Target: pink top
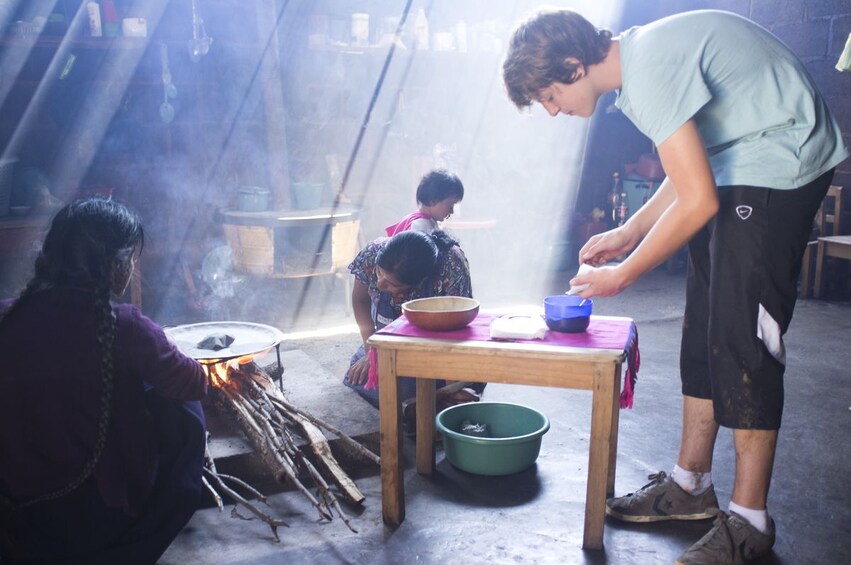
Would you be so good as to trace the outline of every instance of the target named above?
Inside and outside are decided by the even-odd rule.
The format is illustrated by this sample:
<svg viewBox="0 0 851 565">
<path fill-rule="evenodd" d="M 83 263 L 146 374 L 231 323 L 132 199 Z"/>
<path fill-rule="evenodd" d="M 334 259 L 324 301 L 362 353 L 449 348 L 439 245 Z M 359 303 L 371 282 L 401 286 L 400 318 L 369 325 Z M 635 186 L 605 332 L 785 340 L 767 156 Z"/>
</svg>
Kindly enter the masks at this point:
<svg viewBox="0 0 851 565">
<path fill-rule="evenodd" d="M 401 220 L 395 224 L 389 226 L 384 230 L 389 238 L 397 234 L 411 229 L 413 223 L 418 220 L 430 220 L 434 225 L 434 229 L 438 228 L 435 221 L 432 219 L 430 215 L 420 211 L 416 211 L 406 216 Z"/>
</svg>

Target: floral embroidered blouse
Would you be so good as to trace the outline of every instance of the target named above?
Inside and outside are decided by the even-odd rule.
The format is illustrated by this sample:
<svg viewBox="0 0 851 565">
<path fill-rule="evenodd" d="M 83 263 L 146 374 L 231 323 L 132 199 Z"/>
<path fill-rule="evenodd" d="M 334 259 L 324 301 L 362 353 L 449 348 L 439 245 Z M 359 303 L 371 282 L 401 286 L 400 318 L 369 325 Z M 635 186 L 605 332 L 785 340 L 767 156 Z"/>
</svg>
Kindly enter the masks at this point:
<svg viewBox="0 0 851 565">
<path fill-rule="evenodd" d="M 435 296 L 455 296 L 472 297 L 472 287 L 468 261 L 462 249 L 457 244 L 441 255 L 434 274 L 412 289 L 405 298 L 397 302 L 392 294 L 381 292 L 377 286 L 377 276 L 375 271 L 377 254 L 390 239 L 381 237 L 365 246 L 347 267 L 358 281 L 366 285 L 373 304 L 373 321 L 378 329 L 401 315 L 401 304 L 409 300 Z M 378 311 L 386 314 L 377 319 Z M 383 307 L 379 308 L 380 303 Z"/>
</svg>

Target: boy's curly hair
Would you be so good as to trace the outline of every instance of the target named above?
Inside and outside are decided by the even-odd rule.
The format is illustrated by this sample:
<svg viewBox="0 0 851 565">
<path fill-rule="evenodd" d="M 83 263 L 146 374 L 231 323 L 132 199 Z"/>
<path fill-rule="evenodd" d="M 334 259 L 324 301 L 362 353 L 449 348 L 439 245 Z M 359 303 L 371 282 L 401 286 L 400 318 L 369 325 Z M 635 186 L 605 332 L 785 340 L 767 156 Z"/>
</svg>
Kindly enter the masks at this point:
<svg viewBox="0 0 851 565">
<path fill-rule="evenodd" d="M 531 105 L 540 91 L 555 82 L 570 84 L 577 80 L 576 72 L 580 64 L 585 67 L 601 62 L 610 50 L 612 31 L 597 28 L 581 15 L 571 10 L 541 10 L 519 25 L 513 33 L 503 65 L 503 79 L 509 97 L 518 108 L 525 108 Z M 566 63 L 567 58 L 576 58 L 580 63 Z"/>
</svg>

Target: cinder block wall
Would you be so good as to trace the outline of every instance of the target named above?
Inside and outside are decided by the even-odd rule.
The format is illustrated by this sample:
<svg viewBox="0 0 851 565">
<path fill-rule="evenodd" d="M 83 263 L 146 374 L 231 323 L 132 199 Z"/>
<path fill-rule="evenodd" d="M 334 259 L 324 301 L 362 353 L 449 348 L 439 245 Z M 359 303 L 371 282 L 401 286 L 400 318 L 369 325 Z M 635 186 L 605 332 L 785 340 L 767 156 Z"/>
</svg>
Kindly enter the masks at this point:
<svg viewBox="0 0 851 565">
<path fill-rule="evenodd" d="M 804 62 L 819 87 L 841 128 L 847 145 L 851 148 L 851 72 L 839 72 L 835 67 L 851 29 L 851 0 L 659 0 L 650 2 L 625 2 L 621 24 L 617 31 L 636 25 L 641 25 L 672 14 L 698 9 L 720 9 L 740 14 L 764 26 L 784 41 Z M 637 159 L 640 154 L 648 152 L 650 144 L 627 120 L 618 114 L 607 115 L 599 113 L 596 118 L 582 184 L 585 188 L 577 204 L 579 210 L 589 210 L 603 201 L 613 172 Z M 840 166 L 835 176 L 835 183 L 851 188 L 851 159 Z"/>
<path fill-rule="evenodd" d="M 835 67 L 851 30 L 851 0 L 750 0 L 749 12 L 744 15 L 764 26 L 784 41 L 803 61 L 819 86 L 842 130 L 846 145 L 851 146 L 851 72 L 838 72 Z M 847 160 L 838 168 L 834 183 L 846 186 L 851 193 L 851 160 Z"/>
</svg>

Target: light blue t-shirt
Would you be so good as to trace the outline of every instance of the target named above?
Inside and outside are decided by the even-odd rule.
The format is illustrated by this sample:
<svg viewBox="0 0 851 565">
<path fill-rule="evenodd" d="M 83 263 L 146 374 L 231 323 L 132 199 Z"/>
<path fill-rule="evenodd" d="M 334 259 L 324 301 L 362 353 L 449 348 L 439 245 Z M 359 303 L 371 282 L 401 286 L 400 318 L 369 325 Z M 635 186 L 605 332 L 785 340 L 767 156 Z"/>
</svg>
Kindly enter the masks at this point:
<svg viewBox="0 0 851 565">
<path fill-rule="evenodd" d="M 711 10 L 701 10 L 671 16 L 646 25 L 626 30 L 620 37 L 622 85 L 615 103 L 635 125 L 658 146 L 689 119 L 694 119 L 707 150 L 717 185 L 745 185 L 784 189 L 804 186 L 848 157 L 839 128 L 803 65 L 786 46 L 762 27 L 736 14 Z"/>
</svg>

